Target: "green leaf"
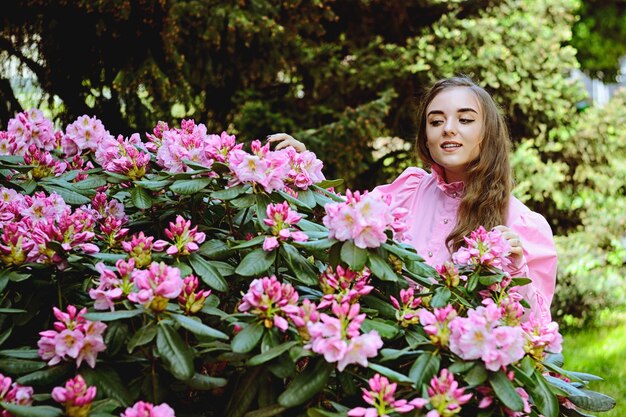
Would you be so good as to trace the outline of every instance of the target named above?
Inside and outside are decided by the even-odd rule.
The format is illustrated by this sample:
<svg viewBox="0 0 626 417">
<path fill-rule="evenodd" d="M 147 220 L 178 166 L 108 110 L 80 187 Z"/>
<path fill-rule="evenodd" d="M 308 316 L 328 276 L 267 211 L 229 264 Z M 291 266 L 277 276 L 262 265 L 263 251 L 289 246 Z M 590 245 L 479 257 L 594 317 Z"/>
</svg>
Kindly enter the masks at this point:
<svg viewBox="0 0 626 417">
<path fill-rule="evenodd" d="M 41 185 L 45 188 L 48 192 L 57 194 L 61 196 L 65 202 L 71 205 L 78 205 L 89 204 L 91 201 L 91 199 L 76 192 L 59 186 L 44 184 Z"/>
<path fill-rule="evenodd" d="M 406 261 L 414 261 L 423 262 L 424 260 L 420 255 L 415 252 L 411 251 L 411 249 L 402 247 L 395 243 L 390 244 L 388 243 L 383 243 L 382 246 L 383 248 L 397 256 Z"/>
<path fill-rule="evenodd" d="M 523 410 L 524 404 L 520 396 L 515 390 L 515 388 L 512 383 L 507 377 L 505 373 L 500 370 L 499 372 L 489 374 L 489 382 L 497 397 L 501 400 L 504 405 L 513 411 L 519 411 Z"/>
<path fill-rule="evenodd" d="M 220 331 L 206 325 L 199 320 L 194 318 L 178 314 L 173 314 L 172 317 L 176 322 L 186 329 L 195 334 L 201 336 L 205 336 L 220 339 L 227 340 L 230 338 L 226 334 Z"/>
<path fill-rule="evenodd" d="M 471 386 L 474 387 L 483 384 L 487 380 L 488 376 L 487 370 L 482 363 L 477 362 L 464 376 L 464 380 Z"/>
<path fill-rule="evenodd" d="M 317 191 L 319 191 L 332 200 L 336 202 L 345 202 L 345 199 L 335 194 L 330 192 L 324 188 L 320 187 L 317 185 L 313 184 L 312 186 L 311 184 L 311 188 Z"/>
<path fill-rule="evenodd" d="M 235 267 L 232 265 L 228 263 L 220 261 L 216 261 L 212 260 L 207 262 L 215 267 L 220 274 L 221 275 L 225 277 L 234 275 L 235 273 Z"/>
<path fill-rule="evenodd" d="M 261 323 L 253 323 L 249 324 L 236 334 L 231 343 L 232 351 L 238 353 L 247 353 L 254 349 L 261 339 L 265 329 Z"/>
<path fill-rule="evenodd" d="M 292 380 L 278 398 L 278 403 L 283 406 L 288 408 L 297 406 L 303 404 L 323 389 L 327 381 L 334 369 L 334 365 L 328 363 L 322 358 L 318 358 L 314 364 L 310 362 L 306 369 Z"/>
<path fill-rule="evenodd" d="M 113 399 L 125 407 L 129 406 L 133 401 L 133 399 L 127 385 L 124 383 L 115 369 L 109 366 L 102 364 L 93 369 L 89 368 L 83 368 L 80 372 L 86 381 L 88 385 L 95 385 L 99 394 Z"/>
<path fill-rule="evenodd" d="M 171 179 L 156 180 L 152 180 L 142 179 L 142 180 L 133 182 L 137 185 L 143 188 L 153 191 L 160 191 L 164 189 L 172 183 Z"/>
<path fill-rule="evenodd" d="M 0 355 L 13 358 L 24 359 L 39 359 L 38 349 L 6 349 L 4 350 L 0 350 Z"/>
<path fill-rule="evenodd" d="M 201 245 L 197 253 L 209 259 L 222 259 L 228 256 L 232 250 L 224 241 L 217 239 L 213 239 L 205 242 Z"/>
<path fill-rule="evenodd" d="M 136 347 L 144 345 L 152 341 L 155 337 L 157 333 L 157 328 L 154 322 L 150 322 L 143 326 L 136 331 L 130 339 L 127 344 L 127 349 L 128 353 L 132 353 L 132 352 Z"/>
<path fill-rule="evenodd" d="M 309 189 L 307 190 L 302 190 L 298 191 L 298 199 L 303 202 L 309 207 L 313 208 L 316 206 L 316 202 L 314 194 L 314 192 Z"/>
<path fill-rule="evenodd" d="M 193 363 L 193 352 L 189 345 L 185 342 L 172 326 L 164 322 L 160 322 L 158 327 L 157 336 L 157 348 L 162 359 L 169 367 L 170 373 L 176 378 L 182 380 L 186 380 L 192 377 L 195 373 Z"/>
<path fill-rule="evenodd" d="M 183 195 L 190 195 L 198 192 L 204 189 L 211 183 L 212 179 L 210 178 L 194 178 L 196 179 L 178 180 L 176 181 L 169 187 L 172 192 Z"/>
<path fill-rule="evenodd" d="M 281 413 L 285 411 L 287 408 L 278 404 L 272 404 L 258 409 L 254 411 L 251 411 L 245 414 L 245 417 L 272 417 Z"/>
<path fill-rule="evenodd" d="M 409 330 L 405 330 L 405 338 L 410 347 L 414 350 L 417 346 L 424 345 L 429 345 L 433 343 L 428 338 L 419 332 L 415 330 L 407 329 Z"/>
<path fill-rule="evenodd" d="M 76 189 L 83 190 L 94 190 L 107 184 L 106 180 L 100 177 L 95 176 L 91 176 L 86 179 L 72 184 Z"/>
<path fill-rule="evenodd" d="M 442 308 L 446 306 L 451 296 L 450 290 L 446 287 L 439 287 L 434 291 L 434 295 L 431 300 L 430 305 L 436 308 Z"/>
<path fill-rule="evenodd" d="M 267 206 L 272 203 L 272 202 L 268 195 L 264 193 L 256 194 L 256 212 L 259 222 L 263 222 L 264 219 L 267 218 Z"/>
<path fill-rule="evenodd" d="M 311 210 L 314 208 L 313 207 L 300 200 L 293 197 L 289 194 L 283 191 L 278 191 L 278 194 L 290 203 L 295 205 L 301 208 Z"/>
<path fill-rule="evenodd" d="M 255 194 L 246 194 L 242 196 L 240 196 L 230 201 L 231 205 L 238 208 L 243 209 L 251 207 L 256 204 L 257 199 Z"/>
<path fill-rule="evenodd" d="M 525 387 L 526 388 L 538 409 L 545 417 L 557 417 L 559 412 L 559 404 L 557 398 L 551 390 L 549 385 L 541 373 L 536 369 L 531 378 L 535 383 L 532 385 Z"/>
<path fill-rule="evenodd" d="M 414 384 L 414 380 L 407 376 L 396 371 L 378 364 L 369 363 L 368 367 L 374 371 L 379 373 L 384 376 L 385 376 L 394 381 L 403 383 Z"/>
<path fill-rule="evenodd" d="M 387 339 L 392 339 L 398 334 L 399 330 L 398 326 L 394 323 L 395 324 L 390 324 L 379 320 L 369 319 L 365 319 L 361 327 L 362 332 L 368 332 L 372 330 L 376 330 L 381 337 Z"/>
<path fill-rule="evenodd" d="M 27 311 L 27 310 L 12 308 L 0 308 L 0 313 L 5 314 L 17 314 L 26 313 Z"/>
<path fill-rule="evenodd" d="M 340 254 L 341 260 L 345 262 L 352 270 L 358 272 L 362 270 L 365 265 L 368 258 L 368 253 L 366 249 L 363 249 L 356 246 L 353 241 L 347 241 L 342 245 Z"/>
<path fill-rule="evenodd" d="M 305 249 L 311 251 L 318 251 L 325 250 L 333 246 L 333 245 L 338 242 L 334 239 L 328 238 L 323 239 L 298 242 L 295 241 L 291 243 L 297 247 Z"/>
<path fill-rule="evenodd" d="M 205 283 L 211 288 L 217 291 L 224 292 L 228 291 L 228 284 L 219 272 L 213 265 L 196 253 L 192 253 L 189 257 L 189 261 L 194 270 L 202 280 Z"/>
<path fill-rule="evenodd" d="M 561 395 L 568 396 L 572 395 L 577 396 L 585 396 L 586 394 L 581 390 L 577 388 L 563 380 L 549 375 L 544 375 L 544 377 L 549 384 L 557 389 L 564 394 Z M 591 410 L 594 411 L 601 411 L 599 410 Z"/>
<path fill-rule="evenodd" d="M 62 379 L 67 375 L 70 370 L 68 364 L 63 363 L 58 365 L 33 372 L 22 376 L 16 379 L 16 382 L 22 385 L 32 385 L 36 386 L 45 385 L 60 381 Z"/>
<path fill-rule="evenodd" d="M 16 359 L 0 359 L 0 369 L 5 373 L 15 375 L 19 375 L 36 371 L 46 367 L 46 363 L 42 361 L 36 361 Z"/>
<path fill-rule="evenodd" d="M 413 364 L 409 372 L 409 378 L 416 387 L 419 392 L 423 384 L 428 384 L 434 375 L 439 371 L 440 359 L 439 355 L 432 352 L 425 352 L 417 358 Z"/>
<path fill-rule="evenodd" d="M 295 247 L 284 242 L 281 246 L 281 250 L 289 267 L 294 273 L 297 279 L 304 284 L 313 286 L 319 283 L 319 274 L 314 270 L 312 265 L 303 257 Z"/>
<path fill-rule="evenodd" d="M 259 245 L 261 245 L 267 237 L 267 236 L 263 235 L 259 235 L 251 239 L 238 244 L 232 247 L 233 250 L 247 248 Z"/>
<path fill-rule="evenodd" d="M 587 373 L 582 372 L 568 371 L 567 376 L 571 378 L 576 378 L 586 382 L 595 381 L 601 381 L 605 380 L 602 377 Z"/>
<path fill-rule="evenodd" d="M 240 275 L 245 276 L 257 276 L 267 271 L 272 265 L 274 263 L 275 255 L 275 251 L 268 252 L 264 251 L 261 247 L 247 254 L 236 269 L 235 272 Z"/>
<path fill-rule="evenodd" d="M 226 409 L 226 417 L 241 417 L 250 407 L 256 397 L 260 384 L 259 382 L 263 367 L 253 367 L 248 370 L 246 374 L 242 375 L 239 379 L 237 387 L 231 396 Z"/>
<path fill-rule="evenodd" d="M 131 200 L 135 207 L 142 209 L 148 209 L 151 207 L 153 202 L 152 198 L 146 189 L 139 187 L 135 187 L 130 190 Z"/>
<path fill-rule="evenodd" d="M 324 188 L 322 189 L 333 188 L 338 187 L 344 183 L 344 179 L 339 179 L 327 180 L 327 179 L 315 184 L 313 184 L 317 187 Z"/>
<path fill-rule="evenodd" d="M 125 258 L 129 255 L 125 254 L 115 254 L 111 253 L 97 252 L 99 253 L 94 253 L 89 255 L 94 258 L 102 261 L 109 264 L 115 264 L 118 260 L 123 259 L 127 259 Z"/>
<path fill-rule="evenodd" d="M 367 263 L 373 274 L 382 280 L 395 282 L 399 280 L 398 276 L 388 263 L 384 260 L 378 255 L 374 253 L 369 253 Z"/>
<path fill-rule="evenodd" d="M 124 310 L 109 312 L 89 312 L 84 315 L 85 318 L 92 321 L 103 321 L 103 322 L 116 320 L 129 318 L 137 316 L 143 314 L 143 309 L 136 309 L 134 310 Z"/>
<path fill-rule="evenodd" d="M 571 395 L 567 398 L 578 407 L 594 412 L 599 412 L 608 411 L 614 408 L 617 402 L 611 397 L 591 390 L 581 389 L 583 395 Z"/>
<path fill-rule="evenodd" d="M 226 386 L 229 381 L 225 379 L 197 373 L 195 373 L 192 377 L 184 382 L 191 388 L 195 390 L 210 390 Z"/>
<path fill-rule="evenodd" d="M 63 411 L 55 407 L 47 406 L 24 406 L 11 403 L 0 402 L 0 406 L 9 412 L 16 417 L 59 417 L 63 415 Z"/>
<path fill-rule="evenodd" d="M 230 200 L 235 198 L 241 194 L 245 191 L 245 187 L 241 186 L 237 186 L 216 191 L 212 192 L 211 195 L 212 198 L 223 200 Z"/>
<path fill-rule="evenodd" d="M 396 318 L 396 311 L 393 307 L 388 300 L 383 300 L 372 295 L 368 295 L 361 298 L 363 300 L 363 304 L 372 309 L 376 310 L 378 316 L 393 320 L 397 319 Z"/>
<path fill-rule="evenodd" d="M 489 286 L 502 281 L 503 277 L 503 275 L 499 274 L 494 274 L 496 275 L 492 275 L 480 276 L 479 279 L 480 284 L 484 286 Z"/>
<path fill-rule="evenodd" d="M 262 364 L 275 358 L 279 356 L 288 350 L 299 343 L 295 341 L 284 343 L 273 347 L 249 359 L 246 366 L 254 366 Z"/>
</svg>

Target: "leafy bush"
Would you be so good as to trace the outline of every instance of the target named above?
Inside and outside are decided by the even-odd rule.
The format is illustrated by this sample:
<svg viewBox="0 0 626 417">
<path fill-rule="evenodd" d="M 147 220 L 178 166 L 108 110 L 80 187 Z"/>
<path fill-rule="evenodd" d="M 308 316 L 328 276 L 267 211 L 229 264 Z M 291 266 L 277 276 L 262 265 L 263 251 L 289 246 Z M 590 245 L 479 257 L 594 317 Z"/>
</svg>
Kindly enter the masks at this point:
<svg viewBox="0 0 626 417">
<path fill-rule="evenodd" d="M 379 195 L 347 191 L 343 197 L 328 189 L 341 183 L 323 179 L 321 162 L 311 152 L 273 151 L 255 140 L 249 153 L 228 134 L 210 135 L 205 126 L 188 120 L 176 129 L 161 123 L 144 140 L 138 135 L 112 137 L 97 118 L 82 117 L 60 132 L 35 109 L 9 120 L 7 131 L 1 132 L 0 246 L 2 302 L 0 338 L 1 404 L 5 416 L 50 416 L 65 415 L 90 416 L 199 416 L 369 416 L 410 413 L 415 416 L 579 416 L 578 410 L 605 411 L 615 406 L 611 398 L 585 388 L 596 376 L 562 369 L 561 338 L 555 322 L 523 310 L 526 303 L 518 289 L 530 280 L 510 277 L 502 272 L 508 248 L 499 233 L 477 229 L 450 262 L 435 269 L 425 264 L 413 249 L 396 241 L 406 229 L 405 214 Z"/>
</svg>

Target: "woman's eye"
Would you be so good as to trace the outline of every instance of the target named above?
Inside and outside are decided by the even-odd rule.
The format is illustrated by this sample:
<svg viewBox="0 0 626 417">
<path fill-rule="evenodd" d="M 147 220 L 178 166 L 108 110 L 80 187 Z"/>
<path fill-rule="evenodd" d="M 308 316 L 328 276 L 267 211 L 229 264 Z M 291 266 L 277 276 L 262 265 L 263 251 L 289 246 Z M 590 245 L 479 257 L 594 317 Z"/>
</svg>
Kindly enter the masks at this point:
<svg viewBox="0 0 626 417">
<path fill-rule="evenodd" d="M 459 119 L 460 123 L 464 124 L 468 124 L 473 122 L 475 120 L 471 119 L 470 119 L 463 118 Z"/>
<path fill-rule="evenodd" d="M 441 126 L 439 125 L 443 124 L 443 121 L 442 120 L 431 120 L 430 123 L 431 126 Z"/>
</svg>

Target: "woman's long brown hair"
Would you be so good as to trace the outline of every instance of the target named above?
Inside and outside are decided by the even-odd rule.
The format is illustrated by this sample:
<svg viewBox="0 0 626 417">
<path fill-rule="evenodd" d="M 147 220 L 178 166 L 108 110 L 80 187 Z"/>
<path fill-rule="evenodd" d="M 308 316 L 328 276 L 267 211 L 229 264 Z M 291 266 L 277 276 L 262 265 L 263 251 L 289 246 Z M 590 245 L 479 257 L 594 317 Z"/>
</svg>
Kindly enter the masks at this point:
<svg viewBox="0 0 626 417">
<path fill-rule="evenodd" d="M 463 238 L 482 225 L 488 230 L 495 226 L 505 223 L 507 216 L 512 183 L 509 155 L 511 144 L 509 133 L 503 116 L 490 94 L 467 77 L 454 77 L 437 81 L 425 94 L 418 112 L 418 122 L 417 147 L 420 158 L 429 165 L 435 164 L 426 145 L 426 110 L 431 101 L 441 92 L 447 89 L 458 87 L 466 87 L 471 89 L 477 97 L 483 114 L 483 138 L 481 142 L 479 157 L 467 165 L 467 180 L 465 184 L 465 192 L 459 207 L 455 227 L 446 239 L 446 244 L 450 251 L 457 251 L 464 243 Z"/>
</svg>

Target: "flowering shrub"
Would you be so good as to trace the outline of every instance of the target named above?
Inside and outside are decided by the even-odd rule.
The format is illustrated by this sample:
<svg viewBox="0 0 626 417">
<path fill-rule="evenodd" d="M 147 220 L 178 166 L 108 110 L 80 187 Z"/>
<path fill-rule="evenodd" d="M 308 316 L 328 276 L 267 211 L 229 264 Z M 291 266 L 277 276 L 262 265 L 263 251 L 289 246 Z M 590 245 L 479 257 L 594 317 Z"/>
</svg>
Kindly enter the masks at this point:
<svg viewBox="0 0 626 417">
<path fill-rule="evenodd" d="M 411 248 L 396 241 L 407 229 L 406 212 L 395 207 L 390 197 L 347 190 L 345 197 L 330 191 L 342 182 L 323 179 L 321 162 L 311 152 L 299 153 L 290 148 L 276 151 L 256 140 L 249 149 L 228 133 L 210 134 L 205 126 L 186 119 L 177 129 L 160 122 L 150 134 L 112 135 L 96 117 L 82 116 L 61 132 L 36 109 L 16 115 L 0 135 L 0 314 L 0 407 L 4 416 L 136 417 L 207 416 L 361 416 L 370 417 L 405 414 L 413 416 L 577 416 L 614 407 L 613 399 L 586 388 L 594 376 L 564 369 L 557 323 L 529 311 L 519 288 L 530 281 L 503 273 L 509 249 L 499 232 L 478 229 L 450 261 L 433 269 Z"/>
</svg>

